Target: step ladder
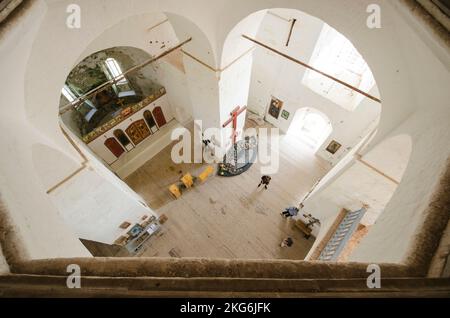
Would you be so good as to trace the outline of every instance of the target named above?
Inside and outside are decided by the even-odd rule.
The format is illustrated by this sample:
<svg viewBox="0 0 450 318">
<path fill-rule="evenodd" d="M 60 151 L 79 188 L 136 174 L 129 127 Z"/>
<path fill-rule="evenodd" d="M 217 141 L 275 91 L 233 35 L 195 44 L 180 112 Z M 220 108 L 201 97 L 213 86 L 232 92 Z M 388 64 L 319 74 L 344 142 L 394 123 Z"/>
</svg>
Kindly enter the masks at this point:
<svg viewBox="0 0 450 318">
<path fill-rule="evenodd" d="M 357 229 L 360 222 L 367 210 L 366 208 L 362 208 L 362 209 L 352 212 L 347 213 L 334 234 L 321 253 L 318 260 L 323 261 L 337 261 L 338 257 L 345 247 L 347 243 Z"/>
</svg>

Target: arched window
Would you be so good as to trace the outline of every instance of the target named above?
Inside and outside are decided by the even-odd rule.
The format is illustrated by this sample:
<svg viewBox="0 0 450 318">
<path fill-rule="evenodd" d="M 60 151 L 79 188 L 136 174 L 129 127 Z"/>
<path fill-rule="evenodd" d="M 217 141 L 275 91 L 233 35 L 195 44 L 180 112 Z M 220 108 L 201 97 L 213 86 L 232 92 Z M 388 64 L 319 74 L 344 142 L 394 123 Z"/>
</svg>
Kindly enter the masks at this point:
<svg viewBox="0 0 450 318">
<path fill-rule="evenodd" d="M 117 61 L 113 58 L 108 58 L 104 61 L 110 74 L 112 78 L 119 79 L 121 79 L 116 83 L 119 85 L 124 85 L 128 84 L 128 82 L 124 76 L 122 71 Z"/>
<path fill-rule="evenodd" d="M 77 98 L 77 96 L 72 91 L 69 87 L 69 86 L 65 84 L 62 90 L 62 93 L 65 97 L 70 103 L 74 102 Z"/>
<path fill-rule="evenodd" d="M 124 132 L 120 129 L 118 129 L 114 131 L 114 135 L 119 141 L 122 145 L 124 147 L 128 150 L 131 150 L 128 148 L 132 148 L 133 146 L 131 143 L 131 142 Z"/>
<path fill-rule="evenodd" d="M 375 80 L 370 68 L 364 59 L 349 40 L 333 28 L 325 24 L 318 40 L 312 57 L 309 64 L 318 69 L 324 71 L 337 78 L 363 91 L 369 92 L 375 85 Z M 320 95 L 332 101 L 342 107 L 350 111 L 354 111 L 365 97 L 342 85 L 336 85 L 336 82 L 314 71 L 307 70 L 303 79 L 303 84 Z"/>
</svg>

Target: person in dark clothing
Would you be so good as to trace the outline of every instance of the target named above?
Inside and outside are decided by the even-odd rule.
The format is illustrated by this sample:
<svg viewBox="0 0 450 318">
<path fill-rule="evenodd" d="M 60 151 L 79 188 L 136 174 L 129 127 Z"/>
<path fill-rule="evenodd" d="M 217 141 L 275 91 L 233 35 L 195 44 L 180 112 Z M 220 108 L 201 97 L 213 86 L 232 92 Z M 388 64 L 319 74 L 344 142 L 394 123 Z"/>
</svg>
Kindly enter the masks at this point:
<svg viewBox="0 0 450 318">
<path fill-rule="evenodd" d="M 205 147 L 209 147 L 208 146 L 211 142 L 211 140 L 206 139 L 202 141 Z"/>
<path fill-rule="evenodd" d="M 271 178 L 270 176 L 265 175 L 261 177 L 261 181 L 259 185 L 258 184 L 258 188 L 263 185 L 264 185 L 265 190 L 266 189 L 268 189 L 268 185 L 270 184 Z"/>
<path fill-rule="evenodd" d="M 285 218 L 294 217 L 298 215 L 299 209 L 296 207 L 290 207 L 288 208 L 287 208 L 282 212 L 281 213 Z"/>
<path fill-rule="evenodd" d="M 289 238 L 284 239 L 281 244 L 280 246 L 283 248 L 290 247 L 294 244 L 292 243 L 294 243 L 292 238 L 288 237 Z"/>
</svg>

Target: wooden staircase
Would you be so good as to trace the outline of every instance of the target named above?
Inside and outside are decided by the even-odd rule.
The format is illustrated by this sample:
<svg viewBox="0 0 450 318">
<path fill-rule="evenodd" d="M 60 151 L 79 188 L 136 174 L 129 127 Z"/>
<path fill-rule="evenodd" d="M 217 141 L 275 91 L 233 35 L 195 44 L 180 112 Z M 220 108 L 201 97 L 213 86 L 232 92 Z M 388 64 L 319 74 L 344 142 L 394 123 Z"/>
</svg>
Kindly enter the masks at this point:
<svg viewBox="0 0 450 318">
<path fill-rule="evenodd" d="M 340 254 L 343 250 L 350 239 L 356 230 L 360 222 L 367 210 L 366 208 L 362 208 L 362 209 L 355 211 L 347 213 L 335 232 L 321 253 L 318 260 L 323 261 L 337 261 Z"/>
</svg>

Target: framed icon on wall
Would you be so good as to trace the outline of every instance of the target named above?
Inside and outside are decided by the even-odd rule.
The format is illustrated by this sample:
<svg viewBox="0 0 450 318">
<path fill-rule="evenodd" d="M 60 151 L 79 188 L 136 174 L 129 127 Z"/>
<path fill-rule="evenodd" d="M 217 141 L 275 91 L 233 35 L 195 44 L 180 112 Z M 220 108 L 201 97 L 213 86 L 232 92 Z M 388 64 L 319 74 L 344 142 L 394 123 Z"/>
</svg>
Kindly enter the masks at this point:
<svg viewBox="0 0 450 318">
<path fill-rule="evenodd" d="M 326 149 L 329 153 L 334 154 L 343 146 L 341 144 L 334 140 L 332 140 Z"/>
<path fill-rule="evenodd" d="M 269 112 L 270 115 L 276 119 L 278 119 L 280 115 L 281 110 L 283 105 L 283 102 L 280 100 L 274 97 L 272 97 L 272 99 L 270 103 Z"/>
<path fill-rule="evenodd" d="M 288 111 L 284 110 L 283 109 L 281 116 L 283 119 L 288 120 L 290 115 L 290 113 Z"/>
</svg>

